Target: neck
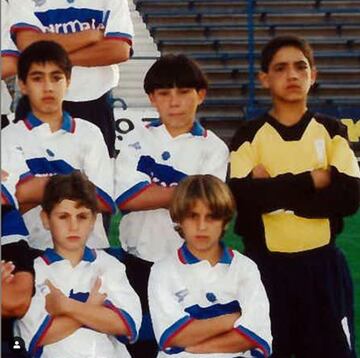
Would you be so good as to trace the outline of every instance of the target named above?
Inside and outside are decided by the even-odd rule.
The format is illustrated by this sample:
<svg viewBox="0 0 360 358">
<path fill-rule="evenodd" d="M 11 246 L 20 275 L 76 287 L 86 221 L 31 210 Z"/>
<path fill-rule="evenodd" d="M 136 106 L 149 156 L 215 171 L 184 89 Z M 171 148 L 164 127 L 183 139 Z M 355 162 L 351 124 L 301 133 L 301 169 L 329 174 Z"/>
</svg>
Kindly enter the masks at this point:
<svg viewBox="0 0 360 358">
<path fill-rule="evenodd" d="M 72 266 L 73 267 L 74 267 L 80 263 L 84 254 L 84 248 L 78 251 L 65 251 L 60 248 L 56 247 L 55 246 L 55 251 L 62 257 L 65 259 L 69 260 Z"/>
<path fill-rule="evenodd" d="M 272 109 L 269 111 L 270 115 L 274 117 L 278 122 L 286 126 L 291 126 L 299 122 L 302 117 L 307 109 L 306 102 L 302 102 L 286 103 L 282 102 L 281 104 L 276 102 L 274 102 Z"/>
<path fill-rule="evenodd" d="M 62 125 L 63 119 L 63 115 L 62 111 L 61 111 L 54 113 L 49 114 L 47 113 L 42 113 L 35 110 L 32 110 L 33 114 L 40 120 L 45 123 L 47 123 L 50 127 L 51 131 L 54 132 L 60 129 Z"/>
<path fill-rule="evenodd" d="M 215 266 L 219 261 L 221 257 L 223 249 L 223 248 L 219 245 L 213 248 L 213 250 L 204 252 L 195 250 L 188 246 L 189 251 L 197 258 L 200 260 L 207 260 L 210 264 L 211 266 Z"/>
</svg>

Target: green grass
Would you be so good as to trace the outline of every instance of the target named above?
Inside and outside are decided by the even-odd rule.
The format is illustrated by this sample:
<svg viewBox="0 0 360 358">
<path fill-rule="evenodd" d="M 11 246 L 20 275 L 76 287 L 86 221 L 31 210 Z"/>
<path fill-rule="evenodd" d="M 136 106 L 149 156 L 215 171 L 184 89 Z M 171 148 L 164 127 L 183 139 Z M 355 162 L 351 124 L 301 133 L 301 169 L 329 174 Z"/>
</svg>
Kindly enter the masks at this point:
<svg viewBox="0 0 360 358">
<path fill-rule="evenodd" d="M 345 223 L 344 230 L 337 240 L 338 246 L 342 249 L 346 256 L 352 275 L 354 285 L 355 297 L 355 315 L 356 335 L 357 339 L 356 344 L 356 351 L 360 353 L 360 210 L 357 214 L 345 219 Z M 242 252 L 243 248 L 242 238 L 233 232 L 234 222 L 232 222 L 227 231 L 224 239 L 227 245 Z M 120 220 L 120 215 L 113 216 L 109 238 L 111 246 L 119 247 L 119 232 L 118 228 Z"/>
</svg>

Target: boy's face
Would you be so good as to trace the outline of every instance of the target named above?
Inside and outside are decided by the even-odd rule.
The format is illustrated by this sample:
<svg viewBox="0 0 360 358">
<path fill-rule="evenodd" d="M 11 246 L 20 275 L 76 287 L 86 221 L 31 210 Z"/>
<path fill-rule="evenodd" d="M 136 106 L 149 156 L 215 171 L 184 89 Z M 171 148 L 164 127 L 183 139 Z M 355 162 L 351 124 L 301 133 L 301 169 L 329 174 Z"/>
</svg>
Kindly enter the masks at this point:
<svg viewBox="0 0 360 358">
<path fill-rule="evenodd" d="M 198 91 L 194 88 L 178 88 L 176 87 L 172 88 L 166 88 L 156 89 L 148 96 L 152 104 L 158 111 L 162 122 L 173 137 L 190 131 L 194 123 L 197 107 L 204 101 L 206 94 L 206 90 L 202 89 Z"/>
<path fill-rule="evenodd" d="M 189 249 L 196 257 L 204 259 L 213 257 L 219 251 L 219 243 L 224 227 L 224 221 L 221 219 L 214 218 L 208 206 L 201 200 L 196 200 L 195 204 L 191 209 L 188 216 L 184 218 L 180 224 L 187 245 Z"/>
<path fill-rule="evenodd" d="M 62 70 L 55 63 L 49 62 L 44 63 L 32 63 L 31 65 L 25 82 L 19 80 L 20 89 L 23 94 L 28 96 L 33 113 L 41 119 L 42 116 L 55 115 L 62 114 L 62 103 L 68 87 L 69 85 L 69 81 Z"/>
<path fill-rule="evenodd" d="M 93 229 L 96 217 L 91 210 L 83 206 L 78 206 L 77 202 L 72 200 L 64 199 L 59 204 L 55 205 L 49 216 L 45 211 L 41 211 L 41 217 L 44 227 L 51 232 L 55 250 L 62 256 L 66 258 L 70 255 L 76 253 L 82 253 L 89 235 Z"/>
<path fill-rule="evenodd" d="M 264 88 L 268 88 L 274 100 L 277 100 L 281 102 L 293 102 L 306 101 L 309 90 L 311 86 L 315 81 L 316 77 L 316 73 L 315 69 L 311 69 L 309 62 L 301 50 L 295 47 L 283 47 L 277 51 L 269 65 L 268 73 L 260 72 L 259 78 Z"/>
</svg>

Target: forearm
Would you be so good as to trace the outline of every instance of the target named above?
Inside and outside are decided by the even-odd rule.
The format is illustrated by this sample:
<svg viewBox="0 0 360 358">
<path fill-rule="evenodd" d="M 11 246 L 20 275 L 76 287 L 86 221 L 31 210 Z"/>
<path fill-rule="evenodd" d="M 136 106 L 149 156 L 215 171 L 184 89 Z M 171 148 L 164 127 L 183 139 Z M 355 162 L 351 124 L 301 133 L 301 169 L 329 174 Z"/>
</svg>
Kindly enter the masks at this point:
<svg viewBox="0 0 360 358">
<path fill-rule="evenodd" d="M 170 346 L 188 347 L 197 345 L 204 341 L 219 335 L 227 332 L 233 329 L 234 323 L 239 316 L 238 314 L 227 314 L 215 318 L 200 320 L 195 319 L 183 329 L 174 337 L 170 340 L 169 345 Z"/>
<path fill-rule="evenodd" d="M 316 190 L 314 189 L 308 196 L 298 197 L 298 199 L 293 202 L 292 206 L 295 213 L 300 216 L 312 218 L 324 218 L 334 216 L 345 216 L 350 215 L 356 212 L 359 206 L 360 200 L 360 179 L 340 173 L 333 167 L 331 170 L 331 183 L 327 188 Z"/>
<path fill-rule="evenodd" d="M 39 205 L 42 200 L 45 187 L 50 177 L 34 177 L 16 186 L 16 195 L 17 199 L 20 204 L 27 204 L 33 207 Z"/>
<path fill-rule="evenodd" d="M 196 345 L 187 347 L 185 351 L 192 353 L 230 353 L 243 352 L 256 347 L 255 345 L 245 338 L 238 334 L 234 329 L 230 331 L 225 333 L 209 339 L 202 342 Z"/>
<path fill-rule="evenodd" d="M 307 193 L 313 191 L 313 185 L 310 173 L 307 172 L 295 175 L 291 174 L 285 174 L 272 178 L 258 179 L 254 179 L 249 176 L 245 178 L 230 178 L 229 185 L 237 201 L 238 205 L 249 206 L 255 208 L 258 212 L 262 213 L 274 211 L 280 209 L 290 209 L 290 207 L 298 197 L 302 197 Z"/>
<path fill-rule="evenodd" d="M 68 53 L 79 50 L 85 47 L 93 44 L 100 40 L 103 36 L 99 30 L 84 30 L 84 31 L 65 34 L 50 33 L 46 33 L 30 31 L 23 30 L 17 33 L 16 40 L 18 48 L 22 51 L 27 47 L 33 43 L 41 40 L 52 41 L 56 42 L 62 46 Z"/>
<path fill-rule="evenodd" d="M 64 316 L 58 316 L 53 319 L 49 328 L 46 332 L 46 334 L 40 342 L 41 345 L 46 345 L 54 343 L 59 341 L 67 337 L 73 333 L 83 325 L 74 319 L 70 317 Z"/>
<path fill-rule="evenodd" d="M 14 275 L 14 277 L 10 283 L 2 282 L 1 302 L 1 306 L 2 316 L 7 317 L 22 317 L 26 312 L 30 304 L 32 295 L 33 287 L 33 275 L 28 272 L 19 272 Z"/>
<path fill-rule="evenodd" d="M 17 64 L 18 58 L 15 56 L 2 56 L 1 59 L 1 79 L 5 79 L 16 74 L 17 72 Z"/>
<path fill-rule="evenodd" d="M 120 205 L 119 207 L 121 210 L 132 211 L 152 210 L 162 208 L 168 208 L 170 204 L 174 191 L 174 187 L 164 187 L 154 184 L 147 187 L 137 195 Z"/>
<path fill-rule="evenodd" d="M 117 64 L 125 61 L 129 59 L 130 53 L 130 46 L 125 41 L 113 40 L 109 40 L 103 39 L 103 40 L 91 45 L 86 47 L 70 53 L 70 58 L 73 65 L 81 66 L 85 67 L 100 66 L 104 66 L 113 64 Z"/>
<path fill-rule="evenodd" d="M 130 335 L 124 323 L 119 316 L 112 310 L 106 307 L 98 305 L 94 305 L 89 303 L 83 303 L 69 298 L 69 302 L 65 312 L 66 316 L 70 317 L 81 323 L 83 325 L 100 332 L 113 335 Z"/>
</svg>

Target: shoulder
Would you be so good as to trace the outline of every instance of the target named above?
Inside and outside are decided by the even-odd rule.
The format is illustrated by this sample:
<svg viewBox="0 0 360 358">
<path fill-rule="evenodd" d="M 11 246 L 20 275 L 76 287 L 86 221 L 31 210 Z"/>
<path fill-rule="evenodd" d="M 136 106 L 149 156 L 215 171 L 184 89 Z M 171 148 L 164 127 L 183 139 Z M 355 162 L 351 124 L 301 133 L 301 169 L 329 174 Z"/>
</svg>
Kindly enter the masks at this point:
<svg viewBox="0 0 360 358">
<path fill-rule="evenodd" d="M 119 270 L 123 272 L 125 272 L 125 265 L 122 263 L 117 259 L 104 251 L 104 250 L 100 249 L 96 249 L 95 251 L 96 255 L 96 259 L 94 262 L 95 266 L 96 265 L 102 266 L 105 269 L 114 269 Z"/>
<path fill-rule="evenodd" d="M 155 276 L 158 280 L 165 280 L 172 276 L 173 273 L 176 268 L 176 259 L 174 255 L 173 254 L 169 256 L 164 258 L 159 261 L 155 262 L 151 268 L 151 275 L 154 279 Z"/>
<path fill-rule="evenodd" d="M 263 126 L 266 122 L 266 116 L 265 114 L 255 119 L 249 120 L 240 120 L 238 127 L 231 141 L 230 146 L 230 151 L 235 151 L 245 142 L 252 142 L 257 133 Z"/>
<path fill-rule="evenodd" d="M 314 120 L 323 126 L 324 126 L 326 130 L 332 139 L 335 135 L 339 135 L 344 138 L 347 139 L 347 127 L 339 120 L 334 117 L 319 113 L 315 113 L 313 116 Z"/>
<path fill-rule="evenodd" d="M 218 136 L 213 132 L 210 130 L 206 130 L 206 135 L 202 137 L 204 140 L 204 141 L 212 150 L 213 152 L 214 147 L 221 151 L 228 152 L 229 150 L 227 144 Z"/>
<path fill-rule="evenodd" d="M 88 121 L 81 118 L 73 118 L 73 119 L 75 122 L 75 133 L 78 134 L 78 132 L 84 133 L 85 132 L 93 133 L 94 134 L 98 135 L 100 134 L 101 136 L 101 132 L 99 128 L 94 124 Z"/>
<path fill-rule="evenodd" d="M 246 256 L 235 250 L 233 250 L 234 257 L 231 265 L 237 270 L 241 273 L 242 277 L 250 274 L 251 273 L 258 272 L 258 267 L 256 263 L 253 260 Z"/>
</svg>

